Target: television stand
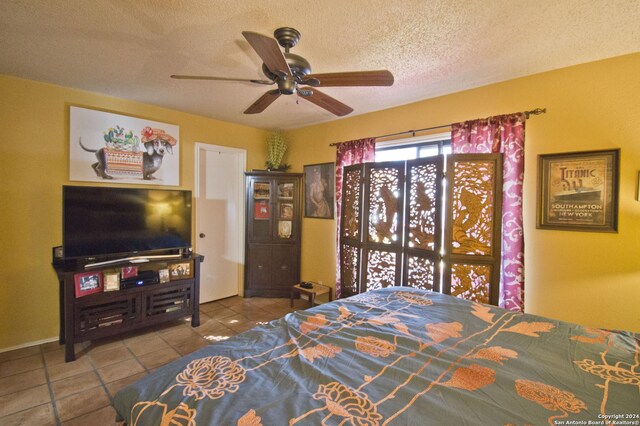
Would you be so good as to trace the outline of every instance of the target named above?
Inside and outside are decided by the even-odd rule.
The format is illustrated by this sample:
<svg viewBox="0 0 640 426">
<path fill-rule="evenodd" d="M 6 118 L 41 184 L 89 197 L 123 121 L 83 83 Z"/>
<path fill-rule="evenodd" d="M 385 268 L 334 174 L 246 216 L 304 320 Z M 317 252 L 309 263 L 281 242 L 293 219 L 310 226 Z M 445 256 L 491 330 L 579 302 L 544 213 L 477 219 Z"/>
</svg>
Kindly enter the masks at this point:
<svg viewBox="0 0 640 426">
<path fill-rule="evenodd" d="M 60 344 L 65 344 L 65 362 L 75 361 L 74 344 L 82 341 L 98 339 L 190 316 L 192 328 L 200 325 L 199 310 L 199 288 L 200 264 L 204 260 L 204 256 L 193 253 L 186 257 L 180 255 L 158 256 L 144 256 L 90 264 L 54 259 L 53 266 L 58 276 L 60 295 Z M 101 277 L 107 274 L 120 274 L 121 267 L 133 265 L 139 268 L 139 274 L 145 271 L 159 271 L 180 265 L 181 274 L 170 275 L 170 282 L 147 285 L 113 291 L 103 291 L 76 297 L 76 279 L 78 274 L 86 275 L 89 268 Z M 131 262 L 139 259 L 142 263 Z"/>
</svg>

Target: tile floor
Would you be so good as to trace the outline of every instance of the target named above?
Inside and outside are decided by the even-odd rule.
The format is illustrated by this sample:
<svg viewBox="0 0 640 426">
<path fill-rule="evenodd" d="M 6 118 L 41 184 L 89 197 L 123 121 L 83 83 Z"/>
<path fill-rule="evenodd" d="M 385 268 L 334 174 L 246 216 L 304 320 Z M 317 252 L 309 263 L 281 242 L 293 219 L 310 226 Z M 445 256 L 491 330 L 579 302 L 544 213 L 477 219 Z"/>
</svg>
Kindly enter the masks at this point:
<svg viewBox="0 0 640 426">
<path fill-rule="evenodd" d="M 112 406 L 112 398 L 118 390 L 153 371 L 161 366 L 210 343 L 224 339 L 254 327 L 259 323 L 279 318 L 294 310 L 307 308 L 308 304 L 306 300 L 296 300 L 293 309 L 289 307 L 289 299 L 248 298 L 234 297 L 200 305 L 201 325 L 196 328 L 190 327 L 188 319 L 111 338 L 85 342 L 76 346 L 76 361 L 64 363 L 64 347 L 54 342 L 7 352 L 0 353 L 0 424 L 4 426 L 17 425 L 88 425 L 95 426 L 115 425 L 115 411 Z"/>
</svg>

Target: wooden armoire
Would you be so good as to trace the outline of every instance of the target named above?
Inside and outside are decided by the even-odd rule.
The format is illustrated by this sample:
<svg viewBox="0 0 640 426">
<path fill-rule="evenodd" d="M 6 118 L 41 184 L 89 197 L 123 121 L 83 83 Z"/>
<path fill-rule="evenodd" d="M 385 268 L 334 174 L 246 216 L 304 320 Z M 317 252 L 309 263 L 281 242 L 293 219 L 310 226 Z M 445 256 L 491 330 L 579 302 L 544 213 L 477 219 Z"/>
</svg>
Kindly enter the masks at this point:
<svg viewBox="0 0 640 426">
<path fill-rule="evenodd" d="M 245 180 L 246 202 L 245 259 L 245 284 L 244 293 L 245 297 L 289 297 L 292 286 L 300 281 L 300 261 L 302 194 L 302 174 L 278 172 L 247 172 Z"/>
</svg>

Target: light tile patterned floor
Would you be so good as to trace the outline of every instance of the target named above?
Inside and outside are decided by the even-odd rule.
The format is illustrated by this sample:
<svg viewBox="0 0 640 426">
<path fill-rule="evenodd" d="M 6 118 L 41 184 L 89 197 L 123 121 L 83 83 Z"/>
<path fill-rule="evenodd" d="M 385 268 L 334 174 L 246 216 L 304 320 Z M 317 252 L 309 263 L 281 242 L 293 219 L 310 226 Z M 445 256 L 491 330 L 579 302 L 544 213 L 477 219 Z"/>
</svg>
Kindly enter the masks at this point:
<svg viewBox="0 0 640 426">
<path fill-rule="evenodd" d="M 296 300 L 293 308 L 289 307 L 289 299 L 247 298 L 234 297 L 200 305 L 201 325 L 192 329 L 188 320 L 175 322 L 120 336 L 76 345 L 76 362 L 64 363 L 64 348 L 56 342 L 0 353 L 0 424 L 4 426 L 17 425 L 89 425 L 94 426 L 115 425 L 115 411 L 112 406 L 112 398 L 119 389 L 143 377 L 165 364 L 207 345 L 250 329 L 258 324 L 279 318 L 294 310 L 307 308 L 307 301 Z"/>
</svg>

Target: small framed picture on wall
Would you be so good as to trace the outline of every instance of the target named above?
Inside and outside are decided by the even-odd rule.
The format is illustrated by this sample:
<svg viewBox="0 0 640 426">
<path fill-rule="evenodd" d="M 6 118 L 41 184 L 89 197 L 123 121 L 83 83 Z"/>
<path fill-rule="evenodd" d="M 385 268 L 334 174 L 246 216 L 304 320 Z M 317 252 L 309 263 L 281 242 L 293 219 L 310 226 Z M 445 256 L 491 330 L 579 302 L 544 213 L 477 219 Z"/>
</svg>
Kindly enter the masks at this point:
<svg viewBox="0 0 640 426">
<path fill-rule="evenodd" d="M 335 193 L 335 163 L 310 164 L 304 166 L 304 175 L 305 201 L 304 216 L 311 218 L 334 219 Z"/>
<path fill-rule="evenodd" d="M 538 155 L 538 195 L 537 228 L 544 229 L 601 232 L 617 232 L 618 206 L 619 165 L 620 149 Z"/>
</svg>

